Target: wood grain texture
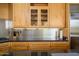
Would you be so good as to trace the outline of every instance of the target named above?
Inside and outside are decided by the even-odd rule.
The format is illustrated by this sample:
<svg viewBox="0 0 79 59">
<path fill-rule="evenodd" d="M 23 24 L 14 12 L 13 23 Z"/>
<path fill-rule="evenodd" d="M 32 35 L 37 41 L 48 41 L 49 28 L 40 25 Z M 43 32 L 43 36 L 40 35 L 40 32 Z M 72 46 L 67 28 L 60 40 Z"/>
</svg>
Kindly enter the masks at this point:
<svg viewBox="0 0 79 59">
<path fill-rule="evenodd" d="M 48 21 L 47 24 L 45 26 L 40 25 L 41 24 L 41 21 L 38 22 L 39 23 L 39 25 L 37 25 L 36 27 L 38 26 L 38 27 L 57 27 L 57 28 L 64 28 L 66 26 L 66 11 L 68 11 L 66 10 L 66 4 L 62 4 L 62 3 L 53 3 L 48 5 L 47 7 L 46 6 L 45 7 L 40 7 L 40 8 L 38 8 L 39 6 L 36 7 L 34 6 L 32 7 L 32 6 L 28 6 L 29 4 L 22 4 L 20 3 L 18 4 L 16 3 L 16 4 L 13 4 L 13 21 L 15 22 L 13 24 L 14 24 L 14 27 L 33 27 L 31 26 L 31 20 L 30 19 L 31 17 L 30 17 L 30 11 L 29 11 L 30 9 L 37 9 L 37 10 L 41 10 L 41 9 L 48 9 Z M 38 20 L 40 20 L 41 19 L 41 17 L 38 17 Z M 40 16 L 40 13 L 38 13 L 38 16 Z M 29 9 L 29 8 L 31 8 Z"/>
<path fill-rule="evenodd" d="M 50 42 L 29 42 L 29 50 L 34 51 L 50 51 Z"/>
<path fill-rule="evenodd" d="M 1 43 L 0 46 L 0 54 L 3 53 L 11 52 L 22 51 L 31 51 L 40 52 L 41 51 L 42 52 L 51 51 L 51 52 L 56 50 L 57 51 L 62 51 L 66 52 L 64 51 L 68 52 L 69 48 L 69 43 L 67 42 L 9 42 L 5 43 Z"/>
<path fill-rule="evenodd" d="M 64 51 L 68 51 L 69 50 L 69 46 L 68 42 L 51 42 L 51 51 L 56 50 Z"/>
<path fill-rule="evenodd" d="M 6 43 L 0 43 L 0 53 L 5 53 L 9 52 L 10 43 L 8 42 Z"/>
<path fill-rule="evenodd" d="M 18 3 L 14 3 L 13 6 L 13 25 L 16 29 L 17 26 L 18 28 L 23 27 L 21 28 L 28 26 L 26 24 L 29 22 L 25 21 L 29 19 L 25 16 L 28 16 L 25 14 L 29 14 L 25 11 L 27 11 L 26 7 L 29 8 L 25 5 L 27 4 L 22 3 L 24 4 L 20 3 L 16 4 Z"/>
<path fill-rule="evenodd" d="M 5 19 L 3 20 L 9 19 L 8 13 L 9 15 L 8 11 L 9 13 L 8 8 L 8 3 L 0 3 L 0 19 Z"/>
<path fill-rule="evenodd" d="M 61 28 L 65 27 L 65 17 L 66 15 L 65 14 L 66 10 L 65 12 L 66 9 L 65 4 L 61 3 L 53 3 L 55 4 L 50 4 L 50 27 L 56 27 Z"/>
<path fill-rule="evenodd" d="M 13 5 L 14 4 L 10 3 L 8 5 L 8 9 L 9 13 L 8 11 L 9 15 L 8 13 L 9 17 L 9 20 L 13 20 Z"/>
<path fill-rule="evenodd" d="M 28 42 L 11 42 L 11 51 L 17 51 L 24 50 L 28 50 Z"/>
</svg>

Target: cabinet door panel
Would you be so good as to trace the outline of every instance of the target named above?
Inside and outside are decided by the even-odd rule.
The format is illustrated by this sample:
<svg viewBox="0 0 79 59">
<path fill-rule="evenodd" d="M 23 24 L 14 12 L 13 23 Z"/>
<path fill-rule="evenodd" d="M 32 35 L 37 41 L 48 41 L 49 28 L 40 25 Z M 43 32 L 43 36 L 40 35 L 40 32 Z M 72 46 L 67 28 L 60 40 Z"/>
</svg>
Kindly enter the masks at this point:
<svg viewBox="0 0 79 59">
<path fill-rule="evenodd" d="M 50 4 L 50 27 L 59 27 L 57 28 L 65 27 L 65 17 L 66 15 L 65 14 L 66 10 L 65 12 L 66 4 L 56 3 L 58 4 L 54 3 L 56 4 Z"/>
<path fill-rule="evenodd" d="M 40 22 L 39 20 L 40 23 L 40 27 L 49 27 L 49 9 L 47 8 L 41 8 L 40 11 Z"/>
<path fill-rule="evenodd" d="M 8 7 L 8 3 L 0 3 L 0 19 L 7 19 L 5 20 L 9 19 L 8 12 L 9 14 Z"/>
<path fill-rule="evenodd" d="M 51 50 L 68 50 L 69 48 L 69 46 L 67 42 L 51 42 Z"/>
<path fill-rule="evenodd" d="M 10 48 L 10 43 L 8 42 L 6 43 L 0 43 L 0 54 L 3 53 L 8 53 L 10 51 L 9 46 Z"/>
<path fill-rule="evenodd" d="M 48 6 L 30 6 L 30 17 L 29 17 L 31 21 L 30 20 L 31 27 L 49 27 L 49 10 Z M 40 3 L 40 5 L 41 5 L 41 4 Z"/>
<path fill-rule="evenodd" d="M 11 42 L 11 47 L 12 51 L 16 51 L 23 50 L 28 50 L 28 43 L 26 42 Z"/>
<path fill-rule="evenodd" d="M 13 4 L 13 23 L 14 27 L 26 27 L 26 18 L 27 20 L 26 15 L 27 14 L 26 11 L 27 11 L 26 7 L 29 8 L 25 5 L 27 4 L 23 4 L 19 3 L 17 4 Z M 28 22 L 27 21 L 27 23 L 28 23 Z"/>
<path fill-rule="evenodd" d="M 50 42 L 30 42 L 29 45 L 29 50 L 34 51 L 49 51 L 50 49 Z"/>
<path fill-rule="evenodd" d="M 34 8 L 32 9 L 30 9 L 30 27 L 38 27 L 38 17 L 39 17 L 38 13 L 38 9 L 36 8 L 37 9 Z"/>
</svg>

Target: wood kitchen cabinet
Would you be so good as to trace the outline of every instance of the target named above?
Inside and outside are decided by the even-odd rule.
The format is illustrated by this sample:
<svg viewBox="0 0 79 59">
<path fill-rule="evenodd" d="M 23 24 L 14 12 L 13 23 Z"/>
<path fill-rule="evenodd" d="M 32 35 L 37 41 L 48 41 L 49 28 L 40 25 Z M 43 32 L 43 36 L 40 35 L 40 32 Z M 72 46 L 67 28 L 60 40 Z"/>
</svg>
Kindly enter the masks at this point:
<svg viewBox="0 0 79 59">
<path fill-rule="evenodd" d="M 0 43 L 0 55 L 2 55 L 8 53 L 10 50 L 10 43 L 8 42 L 4 43 Z"/>
<path fill-rule="evenodd" d="M 37 52 L 42 51 L 50 51 L 50 42 L 29 42 L 29 50 L 32 51 L 39 51 Z"/>
<path fill-rule="evenodd" d="M 51 42 L 50 45 L 51 49 L 49 50 L 56 52 L 54 51 L 59 51 L 62 52 L 60 51 L 68 52 L 69 48 L 69 43 L 67 42 Z"/>
<path fill-rule="evenodd" d="M 30 21 L 31 27 L 35 26 L 33 27 L 47 27 L 60 28 L 64 28 L 66 25 L 66 19 L 67 21 L 66 16 L 67 16 L 66 13 L 67 10 L 66 7 L 67 4 L 63 3 L 48 3 L 48 5 L 42 6 L 38 6 L 42 4 L 41 3 L 39 4 L 34 5 L 34 2 L 32 7 L 31 5 L 30 8 L 30 17 L 31 23 Z"/>
<path fill-rule="evenodd" d="M 38 52 L 56 52 L 54 53 L 59 52 L 68 52 L 69 50 L 69 43 L 67 42 L 8 42 L 6 43 L 1 43 L 0 46 L 0 55 L 2 55 L 10 52 L 13 53 L 19 51 L 25 51 Z"/>
<path fill-rule="evenodd" d="M 12 20 L 13 19 L 12 15 L 13 17 L 13 7 L 11 3 L 0 3 L 0 19 L 7 20 Z"/>
<path fill-rule="evenodd" d="M 22 3 L 24 4 L 20 3 L 14 3 L 12 7 L 13 7 L 13 24 L 14 28 L 21 28 L 34 27 L 40 27 L 40 21 L 39 23 L 40 19 L 39 21 L 41 15 L 40 14 L 41 11 L 39 7 L 35 7 L 30 5 L 30 4 L 31 3 L 27 4 Z M 46 10 L 46 9 L 45 8 L 45 10 Z"/>
<path fill-rule="evenodd" d="M 8 4 L 8 10 L 9 12 L 8 17 L 9 15 L 9 20 L 13 20 L 13 4 L 11 3 Z"/>
<path fill-rule="evenodd" d="M 29 42 L 29 51 L 41 52 L 39 51 L 43 52 L 42 51 L 44 52 L 45 50 L 45 52 L 48 51 L 51 52 L 49 51 L 53 52 L 51 51 L 58 52 L 56 51 L 62 52 L 60 51 L 64 52 L 68 52 L 69 48 L 69 43 L 67 42 Z"/>
<path fill-rule="evenodd" d="M 28 6 L 27 8 L 28 4 L 22 3 L 24 4 L 20 3 L 13 3 L 13 24 L 14 28 L 23 28 L 27 27 L 29 22 L 27 21 L 29 21 L 28 16 Z"/>
<path fill-rule="evenodd" d="M 13 6 L 13 24 L 16 29 L 17 27 L 20 28 L 32 27 L 30 28 L 37 27 L 47 27 L 60 28 L 64 28 L 66 25 L 66 10 L 67 12 L 66 7 L 67 4 L 63 3 L 46 3 L 48 4 L 44 3 L 32 3 L 26 4 L 22 3 L 24 4 L 18 3 L 14 3 Z"/>
<path fill-rule="evenodd" d="M 42 51 L 50 51 L 50 42 L 10 42 L 10 49 L 12 52 L 15 51 L 24 51 L 22 50 L 28 51 L 26 50 L 31 51 L 39 51 L 37 52 Z"/>
<path fill-rule="evenodd" d="M 30 23 L 30 27 L 49 27 L 49 9 L 47 3 L 46 5 L 43 3 L 30 3 L 29 6 L 30 4 L 29 9 L 29 15 Z"/>
<path fill-rule="evenodd" d="M 14 51 L 21 51 L 26 50 L 24 51 L 28 50 L 28 42 L 9 42 L 11 43 L 11 47 L 10 45 L 11 49 L 12 53 Z"/>
<path fill-rule="evenodd" d="M 57 28 L 55 27 L 60 28 L 64 28 L 65 26 L 66 14 L 66 10 L 67 12 L 66 8 L 66 4 L 62 3 L 51 3 L 50 5 L 49 3 L 50 11 L 50 24 L 49 22 L 50 26 L 50 27 L 54 27 Z"/>
<path fill-rule="evenodd" d="M 3 20 L 9 19 L 8 12 L 9 12 L 8 9 L 8 3 L 0 3 L 0 19 L 5 19 Z"/>
</svg>

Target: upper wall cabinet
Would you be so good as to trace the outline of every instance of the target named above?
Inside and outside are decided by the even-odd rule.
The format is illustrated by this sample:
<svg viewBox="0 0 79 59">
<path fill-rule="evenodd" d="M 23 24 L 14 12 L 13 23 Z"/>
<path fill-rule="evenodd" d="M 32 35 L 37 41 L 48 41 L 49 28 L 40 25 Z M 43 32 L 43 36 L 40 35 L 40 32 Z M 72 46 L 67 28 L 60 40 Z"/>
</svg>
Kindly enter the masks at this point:
<svg viewBox="0 0 79 59">
<path fill-rule="evenodd" d="M 0 19 L 9 19 L 8 14 L 8 3 L 0 3 Z"/>
<path fill-rule="evenodd" d="M 14 4 L 10 3 L 8 5 L 8 12 L 9 10 L 8 14 L 9 12 L 8 16 L 11 21 L 13 18 L 13 5 Z"/>
<path fill-rule="evenodd" d="M 54 27 L 61 28 L 65 27 L 66 14 L 66 4 L 60 3 L 56 3 L 52 4 L 49 4 L 50 10 L 50 27 Z"/>
<path fill-rule="evenodd" d="M 46 3 L 30 3 L 29 12 L 29 14 L 30 18 L 29 16 L 30 23 L 30 27 L 49 27 L 49 11 L 48 4 Z"/>
<path fill-rule="evenodd" d="M 66 25 L 66 4 L 58 3 L 28 3 L 30 4 L 22 3 L 24 4 L 20 3 L 15 3 L 13 4 L 12 5 L 13 10 L 12 8 L 13 14 L 12 13 L 13 20 L 13 24 L 15 28 L 19 28 L 34 27 L 49 27 L 60 28 L 64 28 Z"/>
<path fill-rule="evenodd" d="M 28 15 L 28 9 L 27 5 L 29 4 L 22 3 L 24 4 L 20 3 L 14 3 L 13 6 L 13 24 L 14 28 L 23 28 L 28 26 L 28 17 L 27 19 Z"/>
</svg>

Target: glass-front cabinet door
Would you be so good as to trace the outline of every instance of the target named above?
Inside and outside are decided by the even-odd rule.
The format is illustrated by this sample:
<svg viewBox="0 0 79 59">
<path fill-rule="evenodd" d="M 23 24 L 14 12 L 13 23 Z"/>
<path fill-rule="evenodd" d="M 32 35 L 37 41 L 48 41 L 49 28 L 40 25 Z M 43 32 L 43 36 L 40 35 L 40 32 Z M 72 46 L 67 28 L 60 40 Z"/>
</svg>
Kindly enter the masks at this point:
<svg viewBox="0 0 79 59">
<path fill-rule="evenodd" d="M 49 23 L 49 19 L 48 21 L 49 17 L 48 19 L 49 15 L 48 17 L 49 13 L 48 5 L 42 4 L 40 2 L 39 6 L 38 4 L 30 4 L 30 26 L 33 27 L 48 27 Z M 43 7 L 43 5 L 44 5 L 44 6 Z"/>
<path fill-rule="evenodd" d="M 38 26 L 38 10 L 36 9 L 31 9 L 31 26 L 36 26 L 34 27 Z"/>
<path fill-rule="evenodd" d="M 47 27 L 49 23 L 48 22 L 48 9 L 41 9 L 40 12 L 41 13 L 40 16 L 41 20 L 40 18 L 40 26 L 43 27 Z"/>
</svg>

